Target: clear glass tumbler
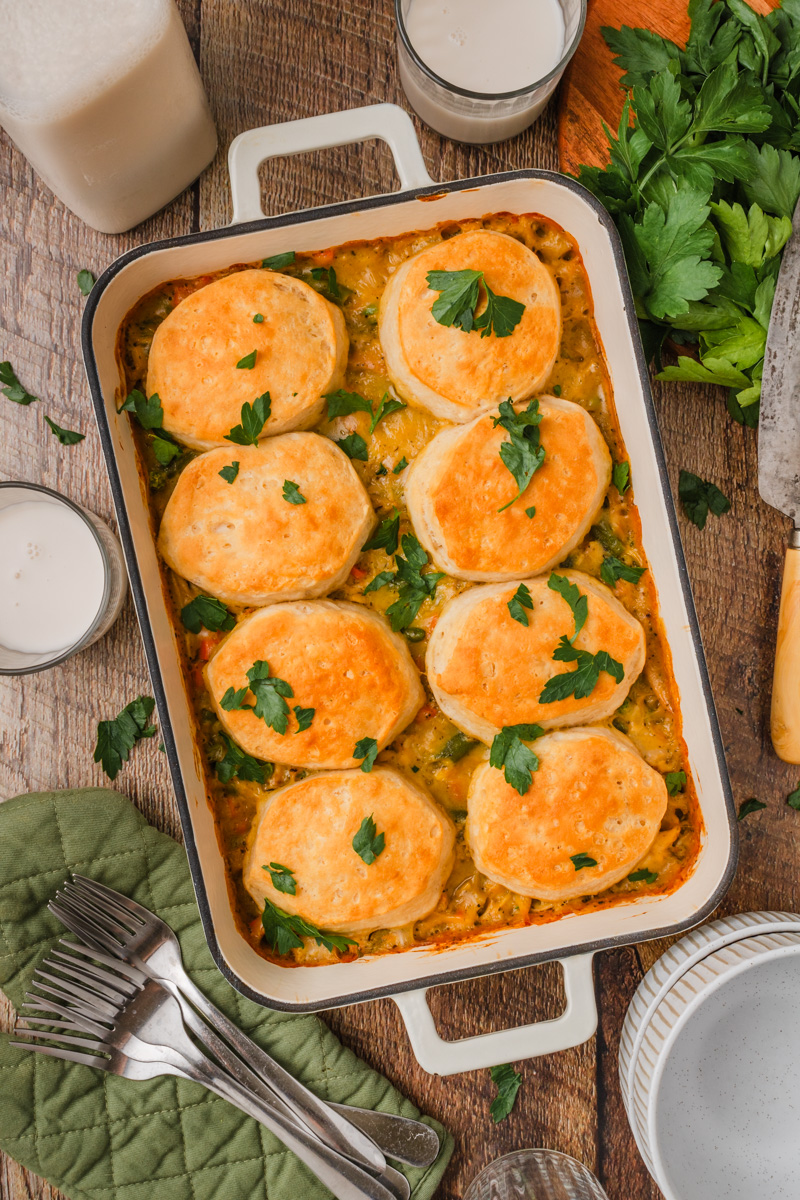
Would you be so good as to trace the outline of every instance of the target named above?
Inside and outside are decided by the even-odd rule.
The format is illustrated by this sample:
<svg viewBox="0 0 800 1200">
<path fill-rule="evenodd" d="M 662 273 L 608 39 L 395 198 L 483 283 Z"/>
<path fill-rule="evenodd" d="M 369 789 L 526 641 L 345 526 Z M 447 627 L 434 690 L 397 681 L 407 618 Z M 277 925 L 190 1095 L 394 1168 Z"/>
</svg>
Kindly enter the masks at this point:
<svg viewBox="0 0 800 1200">
<path fill-rule="evenodd" d="M 564 50 L 558 63 L 546 75 L 515 91 L 496 93 L 473 92 L 451 83 L 437 75 L 423 60 L 414 47 L 408 33 L 407 17 L 414 0 L 395 0 L 398 61 L 401 82 L 410 104 L 424 122 L 439 133 L 456 141 L 478 144 L 486 144 L 505 140 L 516 135 L 536 120 L 558 83 L 582 36 L 586 18 L 587 0 L 558 0 L 564 20 L 565 30 Z"/>
<path fill-rule="evenodd" d="M 0 644 L 0 675 L 25 675 L 48 669 L 64 661 L 97 641 L 107 633 L 119 615 L 127 593 L 127 575 L 120 543 L 107 525 L 98 516 L 49 488 L 25 482 L 0 482 L 0 509 L 30 501 L 44 501 L 51 504 L 64 506 L 81 519 L 94 540 L 102 571 L 103 587 L 101 597 L 87 598 L 86 617 L 83 632 L 68 645 L 45 651 L 25 651 Z"/>
<path fill-rule="evenodd" d="M 608 1200 L 607 1194 L 590 1171 L 580 1162 L 564 1154 L 545 1149 L 527 1149 L 508 1154 L 487 1166 L 474 1180 L 464 1196 L 464 1200 Z"/>
</svg>

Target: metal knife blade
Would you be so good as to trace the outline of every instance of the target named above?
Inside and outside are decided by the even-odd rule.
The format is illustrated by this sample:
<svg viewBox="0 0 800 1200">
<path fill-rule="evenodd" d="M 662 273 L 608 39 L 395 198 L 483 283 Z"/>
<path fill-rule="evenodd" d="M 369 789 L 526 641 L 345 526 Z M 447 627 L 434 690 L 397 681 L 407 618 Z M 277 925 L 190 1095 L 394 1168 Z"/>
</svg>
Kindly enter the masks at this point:
<svg viewBox="0 0 800 1200">
<path fill-rule="evenodd" d="M 796 528 L 800 526 L 800 199 L 793 214 L 793 232 L 784 250 L 769 325 L 764 362 L 758 440 L 758 465 L 759 491 L 763 500 L 792 518 Z"/>
</svg>

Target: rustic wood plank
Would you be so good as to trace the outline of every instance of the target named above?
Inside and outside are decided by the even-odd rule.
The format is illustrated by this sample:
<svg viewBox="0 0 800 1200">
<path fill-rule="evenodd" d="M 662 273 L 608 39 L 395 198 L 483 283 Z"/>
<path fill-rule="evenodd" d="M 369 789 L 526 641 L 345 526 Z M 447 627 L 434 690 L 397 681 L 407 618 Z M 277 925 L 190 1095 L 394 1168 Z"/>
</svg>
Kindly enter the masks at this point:
<svg viewBox="0 0 800 1200">
<path fill-rule="evenodd" d="M 214 227 L 231 220 L 224 151 L 233 135 L 256 125 L 387 99 L 404 104 L 396 73 L 390 0 L 276 0 L 268 6 L 249 0 L 186 0 L 181 6 L 209 90 L 220 133 L 221 153 L 194 189 L 132 234 L 111 238 L 88 231 L 53 200 L 6 138 L 0 141 L 0 185 L 6 198 L 0 226 L 2 350 L 60 423 L 88 432 L 82 446 L 63 449 L 47 431 L 38 410 L 4 406 L 0 476 L 45 482 L 111 519 L 110 497 L 79 355 L 80 298 L 74 274 L 85 265 L 97 271 L 129 246 L 169 234 Z M 742 824 L 742 865 L 724 909 L 797 908 L 800 873 L 800 818 L 782 802 L 799 774 L 769 752 L 767 704 L 785 523 L 757 499 L 755 434 L 732 425 L 720 395 L 686 385 L 656 386 L 656 397 L 673 487 L 682 466 L 714 480 L 733 501 L 733 512 L 701 532 L 681 523 L 738 801 L 755 794 L 770 806 Z M 455 1200 L 483 1164 L 511 1149 L 538 1143 L 573 1154 L 599 1173 L 612 1200 L 657 1200 L 658 1194 L 636 1154 L 618 1095 L 616 1055 L 622 1017 L 642 973 L 665 947 L 663 942 L 601 955 L 596 969 L 601 1021 L 598 1037 L 583 1047 L 522 1065 L 524 1085 L 511 1118 L 494 1128 L 487 1112 L 493 1090 L 486 1071 L 441 1080 L 425 1075 L 414 1062 L 397 1010 L 390 1000 L 339 1010 L 326 1018 L 347 1043 L 455 1132 L 459 1146 L 439 1196 Z M 51 673 L 0 682 L 0 796 L 27 790 L 104 782 L 91 760 L 96 724 L 149 685 L 131 604 L 106 640 Z M 557 968 L 552 966 L 439 989 L 430 998 L 442 1036 L 455 1037 L 554 1015 L 561 994 Z M 396 187 L 389 152 L 379 143 L 272 163 L 262 173 L 267 211 L 281 211 Z M 483 149 L 456 145 L 417 125 L 431 175 L 442 180 L 523 166 L 556 167 L 555 109 L 552 104 L 536 127 L 510 143 Z M 179 834 L 166 768 L 155 741 L 139 746 L 118 784 L 160 828 Z M 0 1166 L 1 1200 L 53 1200 L 52 1189 L 6 1159 Z"/>
</svg>

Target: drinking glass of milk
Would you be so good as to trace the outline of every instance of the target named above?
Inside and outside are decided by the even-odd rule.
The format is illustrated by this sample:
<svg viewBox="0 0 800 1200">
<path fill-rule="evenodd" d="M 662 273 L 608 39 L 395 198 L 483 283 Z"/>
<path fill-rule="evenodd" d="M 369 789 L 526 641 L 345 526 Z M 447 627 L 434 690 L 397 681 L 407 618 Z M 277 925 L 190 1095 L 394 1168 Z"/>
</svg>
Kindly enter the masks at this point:
<svg viewBox="0 0 800 1200">
<path fill-rule="evenodd" d="M 402 85 L 413 108 L 426 124 L 447 137 L 468 143 L 491 143 L 511 138 L 532 123 L 539 115 L 578 45 L 584 28 L 587 0 L 395 0 L 399 68 Z"/>
<path fill-rule="evenodd" d="M 127 581 L 120 544 L 101 518 L 45 487 L 20 482 L 0 482 L 0 675 L 22 675 L 54 666 L 102 637 L 116 620 L 125 598 Z"/>
<path fill-rule="evenodd" d="M 0 26 L 3 50 L 0 56 L 0 123 L 51 190 L 85 223 L 105 233 L 120 233 L 143 221 L 183 191 L 211 161 L 217 149 L 216 133 L 196 63 L 174 0 L 0 0 Z"/>
</svg>

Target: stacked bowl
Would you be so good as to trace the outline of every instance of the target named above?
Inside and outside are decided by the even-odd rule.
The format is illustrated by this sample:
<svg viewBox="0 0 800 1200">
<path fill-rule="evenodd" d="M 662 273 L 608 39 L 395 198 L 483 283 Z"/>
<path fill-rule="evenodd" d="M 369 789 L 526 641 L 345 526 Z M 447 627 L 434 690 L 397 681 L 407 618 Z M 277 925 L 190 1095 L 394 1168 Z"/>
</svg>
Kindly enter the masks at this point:
<svg viewBox="0 0 800 1200">
<path fill-rule="evenodd" d="M 687 934 L 659 959 L 640 984 L 628 1010 L 622 1032 L 619 1061 L 623 1099 L 634 1136 L 647 1167 L 668 1200 L 799 1200 L 800 1184 L 800 914 L 763 912 L 736 915 L 711 922 Z"/>
</svg>

